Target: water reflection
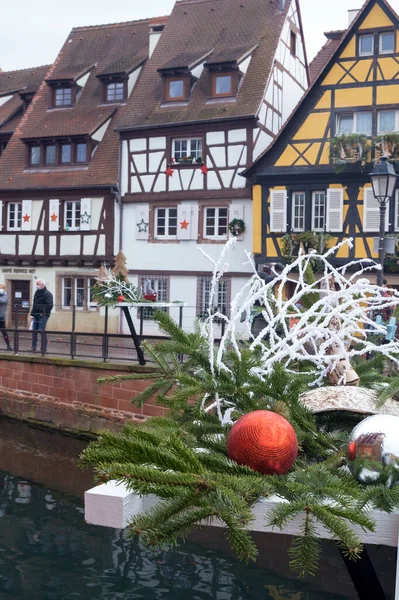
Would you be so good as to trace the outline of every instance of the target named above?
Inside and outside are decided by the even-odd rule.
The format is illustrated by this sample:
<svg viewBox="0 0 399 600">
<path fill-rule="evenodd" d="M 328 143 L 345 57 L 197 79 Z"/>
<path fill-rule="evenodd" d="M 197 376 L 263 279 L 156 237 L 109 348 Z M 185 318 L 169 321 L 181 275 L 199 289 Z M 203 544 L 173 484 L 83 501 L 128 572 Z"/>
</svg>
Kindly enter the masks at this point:
<svg viewBox="0 0 399 600">
<path fill-rule="evenodd" d="M 217 552 L 186 544 L 174 550 L 153 552 L 144 548 L 137 542 L 131 542 L 124 531 L 88 526 L 84 523 L 82 502 L 77 499 L 65 496 L 3 472 L 0 476 L 0 594 L 1 599 L 64 600 L 82 599 L 112 600 L 116 599 L 189 600 L 213 599 L 217 600 L 262 599 L 320 600 L 346 597 L 310 591 L 305 584 L 294 581 L 284 581 L 265 569 L 243 566 Z"/>
</svg>

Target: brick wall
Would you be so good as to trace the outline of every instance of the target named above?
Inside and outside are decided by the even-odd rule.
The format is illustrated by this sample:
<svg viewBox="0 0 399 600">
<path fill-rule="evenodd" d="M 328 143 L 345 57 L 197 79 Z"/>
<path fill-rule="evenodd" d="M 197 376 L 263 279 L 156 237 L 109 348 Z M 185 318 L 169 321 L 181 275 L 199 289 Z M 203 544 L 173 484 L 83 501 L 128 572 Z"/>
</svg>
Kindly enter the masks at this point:
<svg viewBox="0 0 399 600">
<path fill-rule="evenodd" d="M 0 414 L 22 420 L 44 424 L 62 429 L 84 432 L 96 433 L 103 428 L 119 429 L 127 419 L 139 422 L 149 416 L 163 416 L 167 410 L 150 402 L 139 409 L 128 401 L 148 386 L 147 381 L 126 381 L 110 385 L 99 385 L 96 380 L 101 377 L 132 372 L 153 372 L 152 367 L 146 367 L 119 365 L 35 357 L 5 356 L 0 358 Z"/>
</svg>

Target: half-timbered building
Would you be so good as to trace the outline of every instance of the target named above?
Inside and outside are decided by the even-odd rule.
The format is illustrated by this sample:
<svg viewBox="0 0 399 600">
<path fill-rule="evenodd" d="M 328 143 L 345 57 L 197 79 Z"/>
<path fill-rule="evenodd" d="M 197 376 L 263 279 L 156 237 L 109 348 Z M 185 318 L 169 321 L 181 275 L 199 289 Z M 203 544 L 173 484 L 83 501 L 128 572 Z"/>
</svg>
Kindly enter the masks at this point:
<svg viewBox="0 0 399 600">
<path fill-rule="evenodd" d="M 310 66 L 312 85 L 274 143 L 245 173 L 253 185 L 253 250 L 258 264 L 289 259 L 297 251 L 299 246 L 320 248 L 353 237 L 353 246 L 344 245 L 333 258 L 336 264 L 344 264 L 354 259 L 379 257 L 375 241 L 379 230 L 379 206 L 372 192 L 370 176 L 373 161 L 386 151 L 395 163 L 399 155 L 399 19 L 386 0 L 367 0 L 360 11 L 349 11 L 349 25 L 345 30 L 326 33 L 327 41 Z M 399 193 L 397 189 L 387 211 L 386 235 L 396 235 L 399 230 Z M 399 256 L 389 256 L 386 261 L 385 272 L 390 283 L 399 283 L 397 273 Z"/>
<path fill-rule="evenodd" d="M 133 91 L 142 69 L 165 21 L 163 17 L 152 27 L 151 19 L 118 24 L 76 28 L 72 30 L 53 65 L 43 77 L 38 91 L 19 123 L 1 158 L 0 171 L 0 222 L 2 226 L 0 241 L 0 256 L 1 268 L 13 306 L 17 303 L 27 311 L 32 298 L 35 277 L 43 277 L 54 295 L 55 307 L 52 329 L 69 327 L 72 305 L 86 314 L 84 320 L 88 329 L 95 330 L 97 320 L 90 301 L 90 287 L 100 265 L 112 266 L 113 258 L 119 249 L 119 241 L 115 235 L 115 204 L 118 200 L 118 175 L 119 138 L 115 130 L 115 117 L 120 106 L 126 103 Z"/>
<path fill-rule="evenodd" d="M 308 86 L 308 72 L 298 0 L 183 0 L 176 3 L 160 40 L 137 85 L 134 95 L 118 118 L 117 128 L 121 136 L 122 246 L 132 278 L 141 288 L 148 279 L 160 301 L 184 300 L 188 306 L 185 311 L 187 327 L 205 312 L 211 284 L 211 264 L 198 250 L 199 245 L 214 259 L 218 257 L 233 229 L 238 241 L 235 252 L 229 257 L 230 275 L 219 283 L 216 302 L 220 310 L 228 310 L 229 299 L 252 268 L 245 261 L 245 249 L 252 250 L 252 209 L 251 190 L 240 172 L 251 164 L 272 142 Z"/>
</svg>

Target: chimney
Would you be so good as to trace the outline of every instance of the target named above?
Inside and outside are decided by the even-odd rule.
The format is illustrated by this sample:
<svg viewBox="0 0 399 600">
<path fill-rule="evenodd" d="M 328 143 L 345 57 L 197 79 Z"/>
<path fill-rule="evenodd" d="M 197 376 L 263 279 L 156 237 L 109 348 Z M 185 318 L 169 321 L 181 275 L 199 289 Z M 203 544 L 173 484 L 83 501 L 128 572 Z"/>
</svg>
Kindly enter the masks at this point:
<svg viewBox="0 0 399 600">
<path fill-rule="evenodd" d="M 167 17 L 162 17 L 157 19 L 156 18 L 152 19 L 150 23 L 149 46 L 149 57 L 151 57 L 160 38 L 163 30 L 167 21 Z"/>
<path fill-rule="evenodd" d="M 349 10 L 348 11 L 348 27 L 350 26 L 359 13 L 360 11 L 360 9 L 351 9 Z"/>
</svg>

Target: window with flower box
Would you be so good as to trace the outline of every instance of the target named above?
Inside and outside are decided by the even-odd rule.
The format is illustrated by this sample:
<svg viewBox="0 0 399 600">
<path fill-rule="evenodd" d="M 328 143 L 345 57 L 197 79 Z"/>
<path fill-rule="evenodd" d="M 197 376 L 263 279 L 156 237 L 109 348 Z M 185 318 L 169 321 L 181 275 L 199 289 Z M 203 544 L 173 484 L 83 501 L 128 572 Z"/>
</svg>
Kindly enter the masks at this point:
<svg viewBox="0 0 399 600">
<path fill-rule="evenodd" d="M 202 162 L 203 150 L 202 138 L 180 138 L 172 140 L 172 157 L 174 162 L 180 164 L 185 164 L 198 163 Z"/>
</svg>

